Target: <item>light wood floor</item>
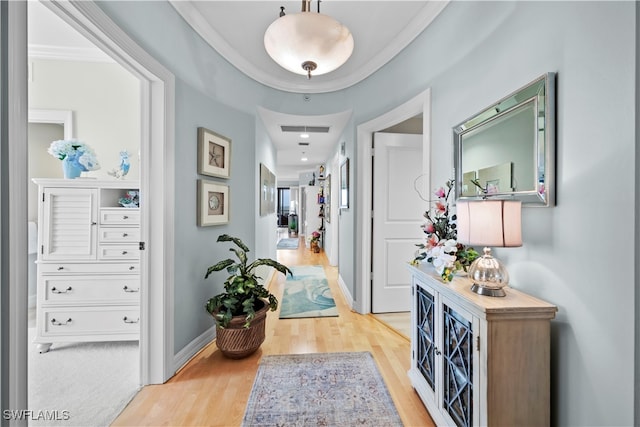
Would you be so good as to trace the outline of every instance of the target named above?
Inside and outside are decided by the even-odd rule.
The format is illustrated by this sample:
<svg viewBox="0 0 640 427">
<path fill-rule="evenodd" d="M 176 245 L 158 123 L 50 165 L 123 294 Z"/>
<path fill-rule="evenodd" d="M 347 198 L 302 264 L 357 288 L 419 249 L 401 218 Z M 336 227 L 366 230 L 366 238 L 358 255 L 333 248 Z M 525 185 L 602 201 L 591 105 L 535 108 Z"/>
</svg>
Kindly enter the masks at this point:
<svg viewBox="0 0 640 427">
<path fill-rule="evenodd" d="M 346 303 L 337 283 L 337 269 L 328 265 L 325 253 L 315 254 L 304 248 L 302 240 L 299 250 L 278 250 L 278 260 L 286 265 L 323 265 L 340 314 L 332 318 L 290 319 L 278 319 L 278 311 L 269 313 L 266 330 L 266 339 L 261 348 L 253 355 L 241 360 L 226 359 L 217 349 L 214 341 L 198 354 L 181 370 L 165 384 L 145 386 L 114 422 L 112 426 L 237 426 L 241 424 L 245 408 L 262 355 L 324 352 L 369 351 L 374 357 L 405 426 L 435 426 L 407 377 L 410 362 L 410 343 L 406 338 L 370 315 L 360 315 L 352 311 Z M 270 289 L 278 298 L 283 294 L 284 277 L 279 275 L 271 281 Z"/>
</svg>

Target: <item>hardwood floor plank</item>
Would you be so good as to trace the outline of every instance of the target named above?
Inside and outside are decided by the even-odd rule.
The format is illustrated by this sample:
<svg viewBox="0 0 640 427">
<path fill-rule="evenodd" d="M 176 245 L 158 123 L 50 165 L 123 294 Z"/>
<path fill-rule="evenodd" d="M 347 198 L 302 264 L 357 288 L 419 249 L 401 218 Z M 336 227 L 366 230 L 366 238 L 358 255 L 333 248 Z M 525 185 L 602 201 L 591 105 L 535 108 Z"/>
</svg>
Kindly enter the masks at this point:
<svg viewBox="0 0 640 427">
<path fill-rule="evenodd" d="M 217 349 L 214 341 L 199 353 L 165 384 L 144 387 L 114 422 L 113 426 L 240 426 L 261 356 L 269 354 L 294 354 L 320 352 L 345 352 L 368 351 L 372 354 L 405 426 L 435 426 L 430 416 L 412 387 L 407 374 L 410 363 L 410 344 L 408 340 L 371 316 L 357 314 L 350 309 L 341 292 L 337 281 L 338 273 L 337 268 L 329 266 L 324 252 L 316 254 L 306 249 L 302 237 L 298 250 L 278 250 L 278 260 L 286 265 L 323 265 L 340 316 L 329 318 L 290 319 L 278 319 L 279 311 L 268 313 L 266 338 L 261 348 L 254 354 L 245 359 L 233 360 L 225 358 Z M 285 277 L 279 274 L 271 282 L 270 289 L 280 299 L 284 291 Z"/>
</svg>

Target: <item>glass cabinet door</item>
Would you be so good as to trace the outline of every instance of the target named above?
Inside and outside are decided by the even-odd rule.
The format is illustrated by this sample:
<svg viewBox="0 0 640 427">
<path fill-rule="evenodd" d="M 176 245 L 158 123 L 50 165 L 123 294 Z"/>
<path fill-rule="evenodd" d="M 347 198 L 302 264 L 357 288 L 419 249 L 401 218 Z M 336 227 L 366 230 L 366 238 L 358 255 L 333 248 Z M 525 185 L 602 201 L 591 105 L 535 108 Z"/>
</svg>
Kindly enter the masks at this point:
<svg viewBox="0 0 640 427">
<path fill-rule="evenodd" d="M 442 307 L 443 343 L 442 347 L 443 367 L 443 374 L 442 407 L 458 427 L 465 427 L 473 425 L 473 377 L 473 318 L 463 311 L 455 309 L 443 302 Z"/>
<path fill-rule="evenodd" d="M 421 287 L 416 286 L 416 335 L 417 340 L 416 347 L 416 363 L 418 369 L 427 382 L 431 390 L 435 392 L 436 383 L 435 374 L 436 370 L 435 365 L 435 354 L 436 350 L 435 333 L 434 314 L 436 307 L 434 295 Z"/>
</svg>

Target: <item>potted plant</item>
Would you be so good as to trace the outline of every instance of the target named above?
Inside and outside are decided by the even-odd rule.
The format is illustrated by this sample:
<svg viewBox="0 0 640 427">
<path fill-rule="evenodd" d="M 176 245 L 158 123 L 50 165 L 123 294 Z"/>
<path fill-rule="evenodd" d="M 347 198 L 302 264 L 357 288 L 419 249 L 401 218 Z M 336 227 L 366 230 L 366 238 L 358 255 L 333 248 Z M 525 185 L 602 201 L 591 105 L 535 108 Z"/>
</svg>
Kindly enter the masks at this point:
<svg viewBox="0 0 640 427">
<path fill-rule="evenodd" d="M 319 253 L 320 251 L 319 241 L 321 234 L 317 231 L 313 231 L 309 240 L 310 242 L 310 249 L 315 253 Z"/>
<path fill-rule="evenodd" d="M 240 239 L 223 233 L 217 238 L 217 242 L 233 242 L 237 247 L 228 249 L 236 254 L 237 261 L 230 258 L 221 261 L 209 267 L 205 275 L 205 280 L 214 272 L 226 269 L 230 275 L 224 283 L 225 291 L 209 299 L 206 304 L 206 310 L 215 318 L 217 335 L 216 342 L 218 347 L 225 356 L 238 359 L 248 356 L 257 350 L 265 339 L 265 322 L 267 310 L 275 311 L 278 306 L 278 300 L 259 282 L 259 278 L 255 272 L 256 268 L 263 265 L 271 267 L 284 274 L 292 274 L 289 268 L 279 262 L 266 258 L 257 259 L 249 264 L 247 254 L 250 250 Z"/>
</svg>

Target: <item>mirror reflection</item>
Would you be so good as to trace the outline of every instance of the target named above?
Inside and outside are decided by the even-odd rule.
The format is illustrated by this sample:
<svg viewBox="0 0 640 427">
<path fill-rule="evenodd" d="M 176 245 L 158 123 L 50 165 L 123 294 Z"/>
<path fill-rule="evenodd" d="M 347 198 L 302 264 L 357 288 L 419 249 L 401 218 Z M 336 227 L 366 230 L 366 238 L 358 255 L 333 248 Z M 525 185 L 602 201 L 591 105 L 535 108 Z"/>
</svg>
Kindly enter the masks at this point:
<svg viewBox="0 0 640 427">
<path fill-rule="evenodd" d="M 521 200 L 527 204 L 547 206 L 552 205 L 553 151 L 554 120 L 553 113 L 553 91 L 551 85 L 554 77 L 553 73 L 548 73 L 531 83 L 487 108 L 473 117 L 454 127 L 454 161 L 456 188 L 456 198 L 505 198 Z"/>
</svg>

